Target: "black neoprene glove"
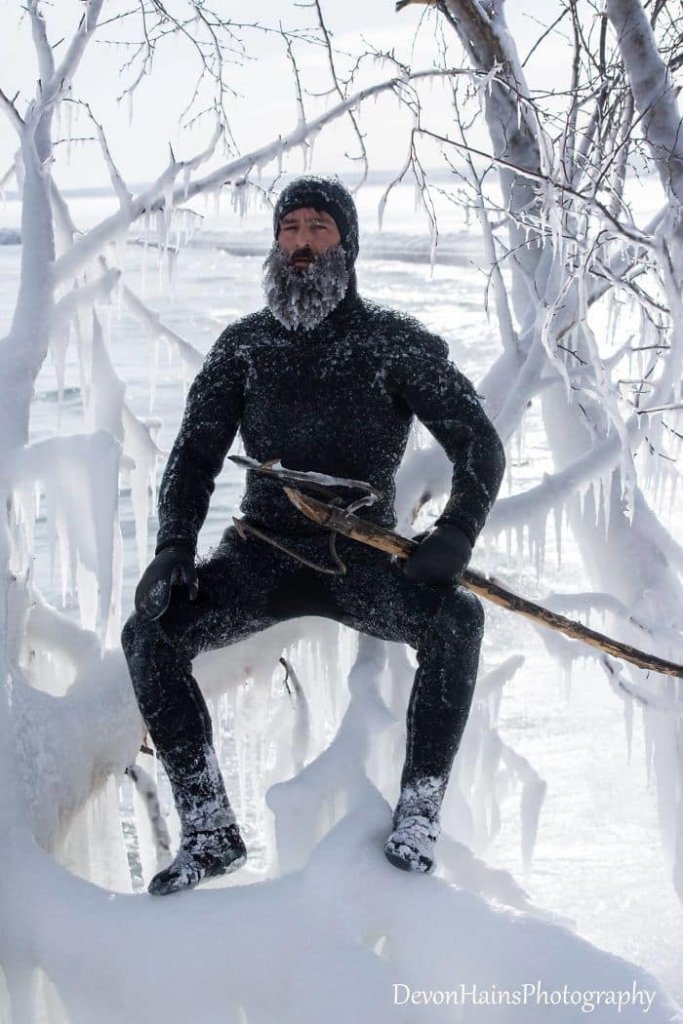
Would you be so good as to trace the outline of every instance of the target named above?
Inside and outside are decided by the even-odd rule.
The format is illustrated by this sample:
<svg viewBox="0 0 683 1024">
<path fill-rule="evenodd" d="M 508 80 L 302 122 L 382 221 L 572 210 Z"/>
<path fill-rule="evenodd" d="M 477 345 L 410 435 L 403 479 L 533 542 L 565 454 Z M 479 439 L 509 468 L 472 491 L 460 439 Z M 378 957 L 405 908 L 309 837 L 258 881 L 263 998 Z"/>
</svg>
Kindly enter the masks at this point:
<svg viewBox="0 0 683 1024">
<path fill-rule="evenodd" d="M 455 524 L 442 524 L 427 534 L 405 564 L 404 571 L 411 580 L 433 586 L 447 586 L 453 583 L 467 566 L 472 555 L 472 545 L 466 534 Z"/>
<path fill-rule="evenodd" d="M 194 551 L 188 546 L 177 544 L 162 548 L 144 572 L 135 592 L 135 606 L 138 614 L 147 619 L 154 620 L 163 615 L 171 602 L 171 588 L 175 585 L 183 585 L 188 588 L 190 599 L 194 601 L 198 592 L 198 577 L 196 572 Z"/>
</svg>

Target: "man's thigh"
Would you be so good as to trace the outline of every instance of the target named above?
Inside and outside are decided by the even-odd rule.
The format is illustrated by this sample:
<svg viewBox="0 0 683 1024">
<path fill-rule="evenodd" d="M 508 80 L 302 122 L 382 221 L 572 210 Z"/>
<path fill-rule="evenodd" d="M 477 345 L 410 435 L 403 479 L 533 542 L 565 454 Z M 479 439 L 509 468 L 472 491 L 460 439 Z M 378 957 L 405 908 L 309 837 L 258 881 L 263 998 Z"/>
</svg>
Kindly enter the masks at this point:
<svg viewBox="0 0 683 1024">
<path fill-rule="evenodd" d="M 417 649 L 428 634 L 447 633 L 453 640 L 464 639 L 481 630 L 483 622 L 482 606 L 476 595 L 457 585 L 446 587 L 429 587 L 410 580 L 403 571 L 403 562 L 353 541 L 345 541 L 343 553 L 341 543 L 338 548 L 347 565 L 347 574 L 336 579 L 333 586 L 340 620 L 360 631 L 385 640 L 406 643 Z"/>
<path fill-rule="evenodd" d="M 194 657 L 200 652 L 229 645 L 285 620 L 306 616 L 338 617 L 338 609 L 326 576 L 301 564 L 290 556 L 257 538 L 241 539 L 235 529 L 227 530 L 220 545 L 197 566 L 199 584 L 197 596 L 192 602 L 185 587 L 174 587 L 171 606 L 158 622 L 166 637 Z M 325 542 L 298 541 L 292 544 L 315 562 L 329 561 Z"/>
<path fill-rule="evenodd" d="M 196 598 L 192 601 L 185 586 L 173 586 L 170 607 L 158 622 L 162 630 L 171 643 L 179 645 L 193 657 L 202 651 L 230 645 L 279 621 L 268 612 L 268 595 L 281 579 L 283 568 L 267 546 L 241 540 L 234 528 L 226 532 L 220 545 L 197 564 L 198 590 Z"/>
</svg>

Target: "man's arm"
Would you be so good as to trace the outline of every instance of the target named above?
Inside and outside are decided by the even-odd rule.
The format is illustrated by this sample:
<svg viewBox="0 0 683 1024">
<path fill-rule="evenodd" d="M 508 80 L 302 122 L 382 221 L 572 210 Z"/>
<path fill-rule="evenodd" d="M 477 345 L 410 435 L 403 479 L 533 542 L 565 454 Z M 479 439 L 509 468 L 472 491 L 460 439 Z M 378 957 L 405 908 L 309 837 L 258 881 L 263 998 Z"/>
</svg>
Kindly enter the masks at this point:
<svg viewBox="0 0 683 1024">
<path fill-rule="evenodd" d="M 435 525 L 454 525 L 460 528 L 473 546 L 496 498 L 505 470 L 505 456 L 502 442 L 482 406 L 471 382 L 449 362 L 447 345 L 442 339 L 426 332 L 416 336 L 413 342 L 402 355 L 398 384 L 401 397 L 443 448 L 453 465 L 451 493 L 445 508 Z"/>
<path fill-rule="evenodd" d="M 158 505 L 159 526 L 156 553 L 172 545 L 181 544 L 195 550 L 199 531 L 206 517 L 215 482 L 239 426 L 243 405 L 243 367 L 229 328 L 220 337 L 208 354 L 190 389 L 181 426 L 168 460 L 160 486 Z"/>
</svg>

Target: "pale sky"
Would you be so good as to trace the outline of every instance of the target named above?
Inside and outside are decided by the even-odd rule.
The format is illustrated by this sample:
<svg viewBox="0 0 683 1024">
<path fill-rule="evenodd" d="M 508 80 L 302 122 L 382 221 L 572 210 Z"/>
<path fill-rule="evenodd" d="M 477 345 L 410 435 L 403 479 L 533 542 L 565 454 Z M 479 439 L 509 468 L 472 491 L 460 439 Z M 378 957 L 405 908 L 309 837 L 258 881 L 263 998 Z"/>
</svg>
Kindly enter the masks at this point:
<svg viewBox="0 0 683 1024">
<path fill-rule="evenodd" d="M 113 156 L 129 183 L 140 183 L 157 175 L 165 165 L 170 141 L 177 157 L 189 157 L 203 145 L 210 133 L 209 122 L 192 132 L 178 133 L 178 117 L 189 96 L 194 75 L 188 47 L 171 42 L 160 52 L 154 74 L 139 87 L 130 110 L 128 103 L 116 104 L 121 85 L 118 69 L 129 50 L 96 42 L 91 44 L 76 81 L 74 95 L 89 102 L 96 117 L 104 124 Z M 243 153 L 291 130 L 297 124 L 293 81 L 282 40 L 254 33 L 245 33 L 250 59 L 229 77 L 238 95 L 230 101 L 230 115 L 240 149 Z M 395 15 L 393 0 L 330 0 L 323 5 L 338 46 L 356 55 L 364 51 L 363 37 L 381 49 L 394 49 L 398 57 L 408 59 L 414 46 L 413 68 L 430 68 L 435 55 L 434 14 L 424 20 L 415 44 L 415 33 L 426 8 L 417 5 Z M 0 85 L 10 97 L 20 90 L 18 105 L 21 113 L 37 78 L 28 20 L 18 0 L 0 0 Z M 390 95 L 366 104 L 360 114 L 374 170 L 400 167 L 405 157 L 410 118 Z M 108 184 L 108 177 L 95 142 L 73 144 L 67 166 L 65 145 L 57 147 L 59 183 L 70 187 Z M 521 54 L 525 55 L 532 41 L 559 10 L 557 0 L 522 0 L 508 7 L 508 18 Z M 314 170 L 352 172 L 354 166 L 343 156 L 346 150 L 356 151 L 355 143 L 343 121 L 327 129 L 315 143 Z M 286 26 L 311 18 L 311 12 L 284 0 L 257 0 L 246 5 L 223 1 L 226 16 L 257 19 L 273 26 L 279 17 Z M 568 74 L 570 52 L 560 39 L 551 40 L 528 70 L 532 84 L 561 85 Z M 43 6 L 51 42 L 70 36 L 81 12 L 80 0 L 61 0 Z M 299 45 L 296 51 L 304 81 L 312 91 L 325 89 L 329 81 L 323 52 Z M 431 126 L 449 131 L 449 100 L 442 85 L 426 86 L 422 93 Z M 15 146 L 14 133 L 0 111 L 0 176 L 10 164 Z M 391 68 L 366 62 L 362 85 L 392 76 Z M 79 114 L 72 128 L 73 136 L 93 135 L 87 120 Z M 319 113 L 329 101 L 314 97 L 305 99 L 307 113 Z M 104 18 L 130 5 L 110 0 L 104 5 Z M 290 169 L 298 172 L 303 168 L 300 155 L 293 156 Z M 112 38 L 114 27 L 102 29 L 99 38 Z M 63 107 L 59 132 L 68 134 Z"/>
</svg>

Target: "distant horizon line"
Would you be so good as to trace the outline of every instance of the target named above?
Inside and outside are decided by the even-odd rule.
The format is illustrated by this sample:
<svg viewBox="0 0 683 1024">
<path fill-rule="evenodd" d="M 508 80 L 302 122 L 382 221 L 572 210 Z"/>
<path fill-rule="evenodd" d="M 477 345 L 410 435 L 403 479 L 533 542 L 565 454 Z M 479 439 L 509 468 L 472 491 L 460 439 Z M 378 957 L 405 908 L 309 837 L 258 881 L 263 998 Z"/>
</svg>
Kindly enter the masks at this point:
<svg viewBox="0 0 683 1024">
<path fill-rule="evenodd" d="M 66 187 L 61 191 L 64 196 L 70 198 L 92 198 L 117 195 L 114 188 L 110 183 Z M 396 171 L 387 169 L 369 170 L 363 185 L 376 185 L 387 184 L 396 179 Z M 424 168 L 425 175 L 430 182 L 441 183 L 450 181 L 454 175 L 454 171 L 441 167 Z M 322 170 L 315 172 L 283 173 L 275 179 L 284 183 L 294 178 L 303 176 L 307 173 L 315 173 L 323 176 L 334 175 L 335 171 Z M 352 173 L 342 173 L 337 176 L 346 184 L 355 183 L 359 176 Z M 136 182 L 129 186 L 133 193 L 139 193 L 149 187 L 150 182 Z M 20 200 L 20 193 L 15 189 L 9 189 L 4 192 L 4 200 Z M 647 177 L 656 174 L 656 170 L 648 168 L 640 169 L 640 175 Z M 397 184 L 414 185 L 414 178 L 407 178 Z M 224 187 L 234 186 L 236 182 L 226 182 Z"/>
<path fill-rule="evenodd" d="M 66 197 L 98 197 L 115 195 L 115 191 L 111 183 L 67 187 L 62 190 L 62 194 Z M 364 184 L 388 184 L 397 177 L 397 172 L 387 169 L 369 171 Z M 454 173 L 444 168 L 425 168 L 425 173 L 430 180 L 443 182 L 450 180 Z M 323 176 L 334 175 L 335 171 L 316 171 L 318 172 L 284 173 L 276 180 L 284 182 L 308 173 L 315 173 Z M 149 187 L 150 182 L 136 182 L 128 186 L 133 192 L 140 192 Z M 345 183 L 354 182 L 360 177 L 351 173 L 342 173 L 337 176 Z M 5 200 L 20 199 L 20 193 L 15 189 L 7 189 L 4 194 Z M 415 181 L 411 178 L 400 183 L 413 185 Z M 226 182 L 225 187 L 236 184 Z"/>
</svg>

